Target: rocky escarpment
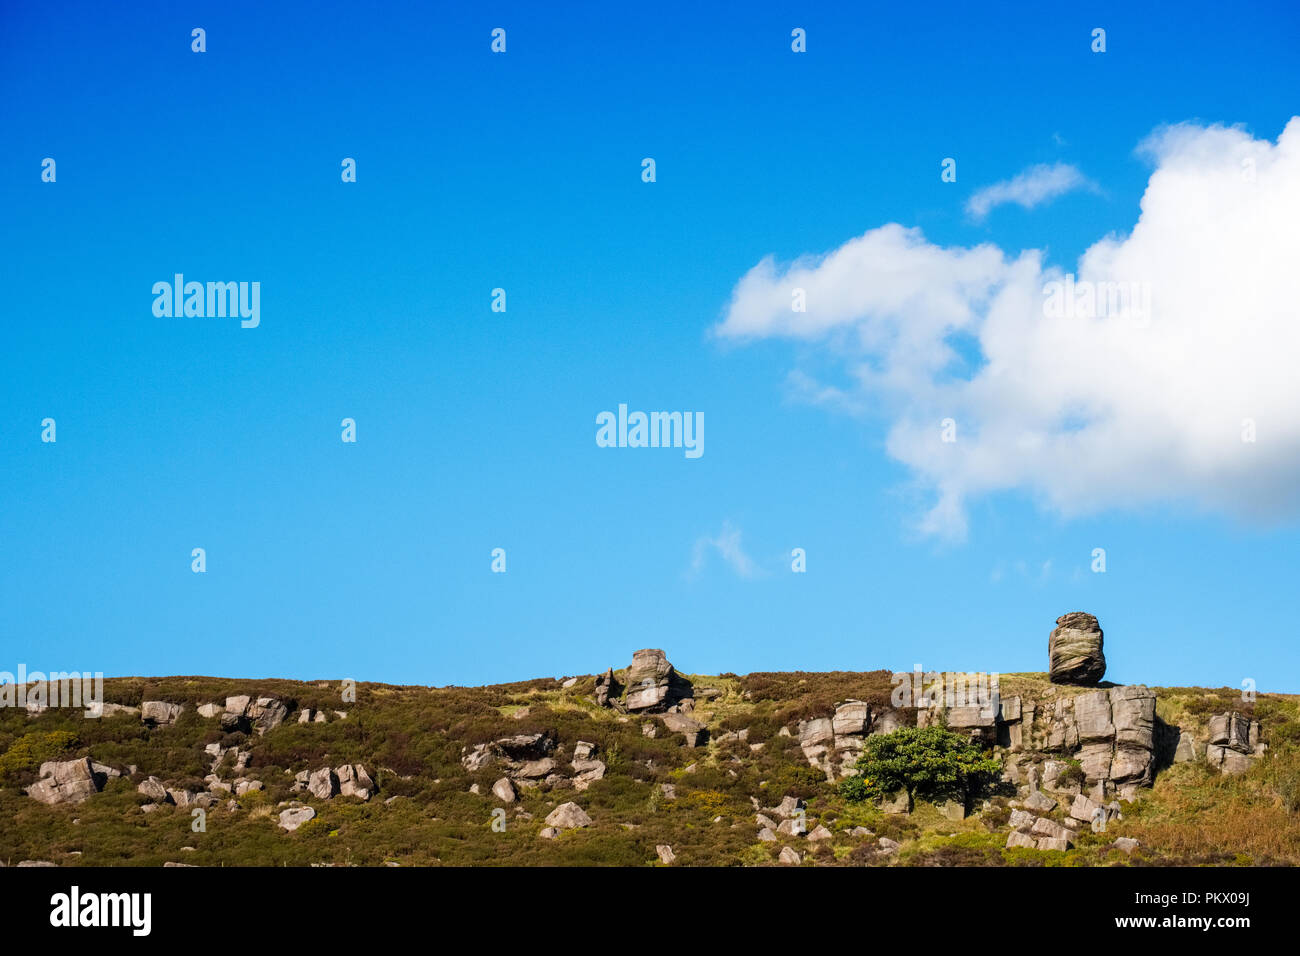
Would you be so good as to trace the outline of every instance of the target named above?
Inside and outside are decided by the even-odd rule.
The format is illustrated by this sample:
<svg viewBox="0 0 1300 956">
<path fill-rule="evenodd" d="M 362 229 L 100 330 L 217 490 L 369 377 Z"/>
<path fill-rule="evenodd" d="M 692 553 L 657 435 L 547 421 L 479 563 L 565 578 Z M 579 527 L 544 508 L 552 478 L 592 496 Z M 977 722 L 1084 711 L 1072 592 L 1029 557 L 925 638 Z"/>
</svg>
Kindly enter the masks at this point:
<svg viewBox="0 0 1300 956">
<path fill-rule="evenodd" d="M 1070 770 L 1075 794 L 1087 791 L 1098 804 L 1115 798 L 1131 801 L 1139 788 L 1151 786 L 1158 769 L 1176 762 L 1203 760 L 1225 774 L 1241 774 L 1265 751 L 1259 740 L 1259 723 L 1234 712 L 1223 713 L 1205 722 L 1173 727 L 1158 718 L 1156 693 L 1141 685 L 1125 685 L 1081 693 L 1051 686 L 1006 697 L 995 691 L 989 703 L 947 706 L 940 700 L 915 709 L 915 726 L 941 725 L 964 734 L 1003 757 L 1009 780 L 1035 790 L 1045 775 L 1055 783 L 1058 767 Z M 792 728 L 809 763 L 824 772 L 829 780 L 855 773 L 854 764 L 868 736 L 895 731 L 907 718 L 907 712 L 848 699 L 835 707 L 833 715 L 801 721 Z M 1076 612 L 1061 616 L 1049 639 L 1053 683 L 1095 683 L 1106 667 L 1101 652 L 1102 631 L 1094 615 Z M 1031 768 L 1046 762 L 1047 769 L 1037 778 Z"/>
</svg>

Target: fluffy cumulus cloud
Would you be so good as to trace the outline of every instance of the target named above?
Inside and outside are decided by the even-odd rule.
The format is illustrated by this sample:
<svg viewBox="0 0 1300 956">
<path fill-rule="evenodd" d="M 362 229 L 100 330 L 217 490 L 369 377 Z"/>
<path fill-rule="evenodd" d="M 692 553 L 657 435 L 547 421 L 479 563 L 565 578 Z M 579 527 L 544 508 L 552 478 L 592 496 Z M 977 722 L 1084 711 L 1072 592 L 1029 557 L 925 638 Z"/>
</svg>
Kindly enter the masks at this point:
<svg viewBox="0 0 1300 956">
<path fill-rule="evenodd" d="M 1009 180 L 1002 181 L 979 189 L 967 201 L 966 210 L 974 219 L 984 219 L 995 206 L 1012 203 L 1028 210 L 1078 188 L 1096 191 L 1097 187 L 1074 166 L 1062 163 L 1035 165 Z"/>
<path fill-rule="evenodd" d="M 801 368 L 791 374 L 800 393 L 843 409 L 872 409 L 888 417 L 887 453 L 908 466 L 932 500 L 921 529 L 953 538 L 965 536 L 967 504 L 979 496 L 1015 488 L 1064 515 L 1166 502 L 1266 521 L 1293 519 L 1300 506 L 1300 122 L 1294 117 L 1274 144 L 1233 127 L 1180 125 L 1157 130 L 1140 148 L 1155 165 L 1130 234 L 1103 238 L 1086 251 L 1070 276 L 1033 250 L 1010 256 L 994 246 L 942 247 L 895 223 L 873 229 L 829 253 L 783 265 L 765 258 L 740 279 L 715 334 L 729 340 L 781 338 L 802 342 L 800 352 L 841 369 L 837 383 L 824 384 Z"/>
</svg>

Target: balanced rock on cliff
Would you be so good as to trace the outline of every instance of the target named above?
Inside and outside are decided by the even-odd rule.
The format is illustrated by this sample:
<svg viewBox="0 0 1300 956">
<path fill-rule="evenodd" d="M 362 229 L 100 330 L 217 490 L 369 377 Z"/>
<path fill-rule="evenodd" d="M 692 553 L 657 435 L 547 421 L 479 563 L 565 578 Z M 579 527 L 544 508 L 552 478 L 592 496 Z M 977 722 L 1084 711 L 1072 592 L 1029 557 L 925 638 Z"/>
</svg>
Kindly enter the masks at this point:
<svg viewBox="0 0 1300 956">
<path fill-rule="evenodd" d="M 1103 633 L 1095 616 L 1082 612 L 1070 612 L 1057 619 L 1057 626 L 1049 636 L 1050 679 L 1053 683 L 1092 686 L 1097 684 L 1105 674 L 1106 665 L 1103 650 Z"/>
</svg>

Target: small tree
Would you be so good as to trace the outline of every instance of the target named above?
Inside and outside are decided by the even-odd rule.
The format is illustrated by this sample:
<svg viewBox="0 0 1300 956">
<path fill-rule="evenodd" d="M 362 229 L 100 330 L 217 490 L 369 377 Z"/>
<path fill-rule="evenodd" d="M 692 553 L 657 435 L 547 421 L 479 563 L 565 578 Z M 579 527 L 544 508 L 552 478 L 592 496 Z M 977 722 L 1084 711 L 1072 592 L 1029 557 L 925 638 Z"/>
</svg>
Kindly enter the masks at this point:
<svg viewBox="0 0 1300 956">
<path fill-rule="evenodd" d="M 859 801 L 888 794 L 901 788 L 906 790 L 910 801 L 916 798 L 957 798 L 967 803 L 997 779 L 1001 769 L 999 761 L 986 755 L 969 739 L 939 726 L 921 728 L 905 728 L 886 734 L 869 736 L 855 765 L 859 775 L 847 778 L 840 784 L 841 794 L 850 801 Z"/>
</svg>

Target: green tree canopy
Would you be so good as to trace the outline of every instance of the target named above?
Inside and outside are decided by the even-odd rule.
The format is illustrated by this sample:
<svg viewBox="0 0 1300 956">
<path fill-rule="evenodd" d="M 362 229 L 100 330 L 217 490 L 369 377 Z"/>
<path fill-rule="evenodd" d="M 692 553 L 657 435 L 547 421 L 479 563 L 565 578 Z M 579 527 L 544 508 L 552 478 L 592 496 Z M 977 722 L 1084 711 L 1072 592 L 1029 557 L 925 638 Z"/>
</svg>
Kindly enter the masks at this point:
<svg viewBox="0 0 1300 956">
<path fill-rule="evenodd" d="M 970 799 L 997 779 L 1001 769 L 999 761 L 987 755 L 968 738 L 939 726 L 920 728 L 903 728 L 888 734 L 874 735 L 867 738 L 864 748 L 855 765 L 859 775 L 842 780 L 841 792 L 849 800 L 863 800 L 905 789 L 909 797 Z"/>
</svg>

